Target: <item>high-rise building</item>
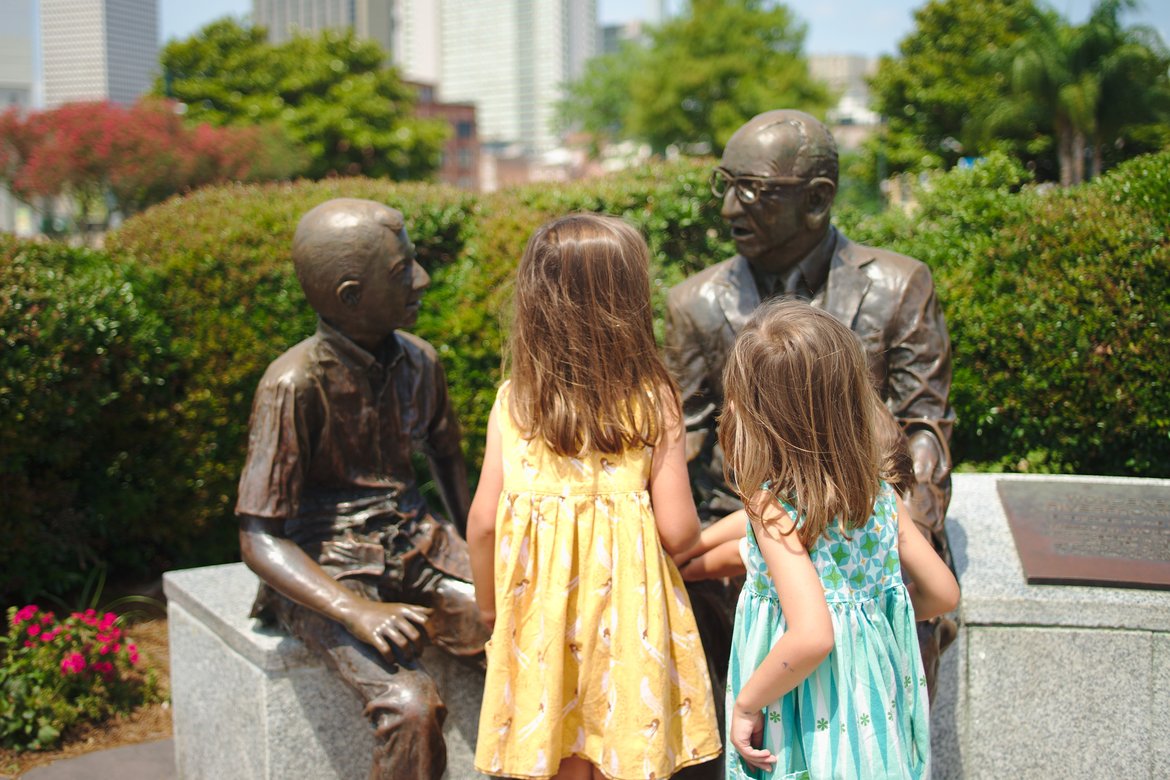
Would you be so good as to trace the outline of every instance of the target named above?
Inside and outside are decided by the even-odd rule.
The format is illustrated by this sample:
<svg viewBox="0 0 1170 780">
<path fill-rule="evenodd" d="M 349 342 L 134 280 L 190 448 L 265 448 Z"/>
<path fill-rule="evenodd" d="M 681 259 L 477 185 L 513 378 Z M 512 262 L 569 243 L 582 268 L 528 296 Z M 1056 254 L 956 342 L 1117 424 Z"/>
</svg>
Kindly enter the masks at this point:
<svg viewBox="0 0 1170 780">
<path fill-rule="evenodd" d="M 870 96 L 868 80 L 876 72 L 877 60 L 857 55 L 810 55 L 808 59 L 810 75 L 823 82 L 839 96 L 837 104 L 827 112 L 826 117 L 838 146 L 844 151 L 856 149 L 875 130 L 880 121 L 880 116 L 870 108 Z"/>
<path fill-rule="evenodd" d="M 390 50 L 394 64 L 400 68 L 407 79 L 432 84 L 438 84 L 440 73 L 440 0 L 396 0 L 393 42 Z"/>
<path fill-rule="evenodd" d="M 252 0 L 252 18 L 254 23 L 267 29 L 270 43 L 284 43 L 295 35 L 332 30 L 351 29 L 359 39 L 376 41 L 389 54 L 391 63 L 400 68 L 406 80 L 434 84 L 438 77 L 439 17 L 438 12 L 439 0 Z"/>
<path fill-rule="evenodd" d="M 34 75 L 33 45 L 34 23 L 32 0 L 6 0 L 0 4 L 0 112 L 10 107 L 27 108 L 32 104 L 32 90 Z"/>
<path fill-rule="evenodd" d="M 441 63 L 438 87 L 443 101 L 476 103 L 480 140 L 495 147 L 515 146 L 527 154 L 544 152 L 558 145 L 558 137 L 554 127 L 556 104 L 561 97 L 563 84 L 581 75 L 586 61 L 598 51 L 597 0 L 464 0 L 441 3 Z"/>
<path fill-rule="evenodd" d="M 34 76 L 33 44 L 34 26 L 33 0 L 3 0 L 0 4 L 0 113 L 10 109 L 27 110 L 31 107 Z M 14 231 L 16 227 L 17 204 L 12 195 L 0 185 L 0 231 Z"/>
<path fill-rule="evenodd" d="M 52 108 L 67 102 L 107 100 L 129 105 L 149 90 L 158 65 L 158 0 L 39 0 L 42 73 L 45 107 Z"/>
</svg>

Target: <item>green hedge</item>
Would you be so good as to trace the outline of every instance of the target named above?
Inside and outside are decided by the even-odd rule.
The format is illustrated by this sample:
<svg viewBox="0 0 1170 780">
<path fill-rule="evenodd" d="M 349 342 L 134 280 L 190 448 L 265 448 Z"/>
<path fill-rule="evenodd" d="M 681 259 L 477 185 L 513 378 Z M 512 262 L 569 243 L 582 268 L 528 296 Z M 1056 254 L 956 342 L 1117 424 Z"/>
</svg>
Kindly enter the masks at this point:
<svg viewBox="0 0 1170 780">
<path fill-rule="evenodd" d="M 233 506 L 254 385 L 270 360 L 313 331 L 313 318 L 294 277 L 288 251 L 299 215 L 325 199 L 342 196 L 369 198 L 401 208 L 432 281 L 416 331 L 439 349 L 466 432 L 465 449 L 473 480 L 480 461 L 486 419 L 499 378 L 514 267 L 531 232 L 548 218 L 578 209 L 624 215 L 642 229 L 652 249 L 656 308 L 671 284 L 734 251 L 706 182 L 710 160 L 655 166 L 592 182 L 534 185 L 488 196 L 439 187 L 350 179 L 298 184 L 209 189 L 162 205 L 133 218 L 108 238 L 105 254 L 4 242 L 0 324 L 5 340 L 0 406 L 8 419 L 24 418 L 3 433 L 4 515 L 24 562 L 0 561 L 6 593 L 49 584 L 27 572 L 73 570 L 98 559 L 137 568 L 225 561 L 237 554 Z M 932 265 L 955 348 L 956 459 L 966 468 L 1164 476 L 1170 465 L 1170 397 L 1158 368 L 1170 360 L 1166 334 L 1168 246 L 1164 215 L 1170 212 L 1170 154 L 1136 159 L 1097 181 L 1068 191 L 1038 192 L 1020 167 L 1002 157 L 928 181 L 913 216 L 836 214 L 851 238 L 903 251 Z M 36 306 L 56 311 L 53 329 L 27 315 Z M 72 547 L 45 546 L 62 535 Z"/>
<path fill-rule="evenodd" d="M 954 438 L 955 457 L 965 469 L 1159 476 L 1170 474 L 1170 401 L 1165 368 L 1170 362 L 1170 222 L 1170 153 L 1137 158 L 1085 185 L 1067 190 L 1032 187 L 1024 170 L 1006 157 L 994 157 L 972 170 L 958 171 L 931 180 L 920 192 L 921 208 L 911 216 L 886 215 L 854 225 L 855 238 L 899 249 L 932 265 L 955 349 L 952 401 L 959 419 Z"/>
<path fill-rule="evenodd" d="M 49 244 L 18 243 L 0 233 L 0 525 L 0 595 L 49 589 L 60 592 L 82 583 L 85 569 L 104 560 L 131 574 L 157 569 L 156 540 L 190 541 L 191 537 L 170 527 L 167 518 L 157 513 L 169 494 L 183 489 L 160 455 L 171 446 L 172 421 L 169 413 L 176 391 L 169 327 L 158 304 L 159 279 L 147 270 L 100 253 Z"/>
</svg>

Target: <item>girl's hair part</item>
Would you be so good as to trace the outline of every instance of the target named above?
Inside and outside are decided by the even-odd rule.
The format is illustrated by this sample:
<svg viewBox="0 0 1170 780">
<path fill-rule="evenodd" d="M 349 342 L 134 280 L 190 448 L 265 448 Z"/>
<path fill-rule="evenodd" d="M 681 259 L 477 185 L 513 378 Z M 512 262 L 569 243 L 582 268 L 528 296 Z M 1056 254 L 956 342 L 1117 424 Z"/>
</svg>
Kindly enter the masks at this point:
<svg viewBox="0 0 1170 780">
<path fill-rule="evenodd" d="M 725 405 L 719 420 L 719 440 L 724 453 L 724 477 L 743 500 L 750 516 L 759 523 L 763 517 L 758 493 L 766 485 L 770 493 L 791 503 L 803 515 L 797 533 L 806 549 L 835 521 L 843 533 L 864 526 L 872 512 L 879 486 L 880 453 L 875 432 L 875 411 L 880 402 L 872 386 L 862 348 L 855 334 L 831 315 L 800 301 L 778 300 L 762 304 L 739 335 L 726 364 L 724 375 Z"/>
<path fill-rule="evenodd" d="M 631 448 L 655 445 L 664 430 L 664 410 L 680 415 L 681 403 L 677 387 L 665 367 L 654 338 L 650 295 L 648 247 L 637 230 L 619 218 L 579 212 L 556 219 L 539 228 L 527 243 L 516 274 L 514 318 L 511 330 L 511 414 L 518 427 L 531 437 L 541 439 L 556 453 L 570 457 L 588 451 L 617 454 Z"/>
</svg>

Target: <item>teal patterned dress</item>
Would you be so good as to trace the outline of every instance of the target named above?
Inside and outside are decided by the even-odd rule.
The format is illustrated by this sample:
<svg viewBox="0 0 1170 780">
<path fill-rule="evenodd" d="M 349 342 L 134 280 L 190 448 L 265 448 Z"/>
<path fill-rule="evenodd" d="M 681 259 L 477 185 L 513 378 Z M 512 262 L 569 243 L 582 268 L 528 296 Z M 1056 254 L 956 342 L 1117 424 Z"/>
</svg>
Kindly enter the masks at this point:
<svg viewBox="0 0 1170 780">
<path fill-rule="evenodd" d="M 768 778 L 774 780 L 834 778 L 876 780 L 929 777 L 929 721 L 927 692 L 911 602 L 901 577 L 895 495 L 884 482 L 866 527 L 853 531 L 849 540 L 835 527 L 816 541 L 809 555 L 821 578 L 834 628 L 835 646 L 831 653 L 800 685 L 764 709 L 765 727 L 762 746 L 779 758 L 770 773 L 747 766 L 728 740 L 727 779 Z M 728 713 L 743 685 L 787 628 L 777 594 L 749 521 L 744 543 L 747 577 L 736 611 L 727 693 Z M 782 501 L 784 507 L 798 524 L 796 509 Z"/>
</svg>

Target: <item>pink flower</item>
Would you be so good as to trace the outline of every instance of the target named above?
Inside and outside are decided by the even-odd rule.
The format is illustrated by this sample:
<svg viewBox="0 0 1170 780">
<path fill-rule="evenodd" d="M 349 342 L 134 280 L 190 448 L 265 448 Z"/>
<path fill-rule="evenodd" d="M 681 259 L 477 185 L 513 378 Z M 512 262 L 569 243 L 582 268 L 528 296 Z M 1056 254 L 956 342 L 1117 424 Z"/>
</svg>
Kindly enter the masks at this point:
<svg viewBox="0 0 1170 780">
<path fill-rule="evenodd" d="M 39 608 L 34 604 L 29 604 L 17 611 L 13 617 L 13 622 L 16 627 L 35 616 Z"/>
<path fill-rule="evenodd" d="M 112 612 L 108 612 L 103 616 L 98 628 L 104 631 L 110 630 L 114 625 L 118 617 Z"/>
<path fill-rule="evenodd" d="M 132 665 L 138 664 L 139 656 L 137 648 L 135 644 L 128 644 L 126 647 L 128 657 Z"/>
<path fill-rule="evenodd" d="M 44 624 L 52 623 L 55 619 L 55 613 L 50 611 L 43 614 L 40 621 Z"/>
<path fill-rule="evenodd" d="M 79 653 L 74 652 L 66 656 L 61 662 L 61 668 L 63 673 L 68 674 L 75 674 L 83 671 L 86 665 L 84 657 Z"/>
<path fill-rule="evenodd" d="M 27 641 L 27 639 L 24 643 L 24 648 L 29 648 L 34 647 L 34 643 L 31 641 Z"/>
<path fill-rule="evenodd" d="M 36 636 L 41 630 L 40 625 L 34 623 L 27 627 L 27 632 L 29 636 Z"/>
</svg>

